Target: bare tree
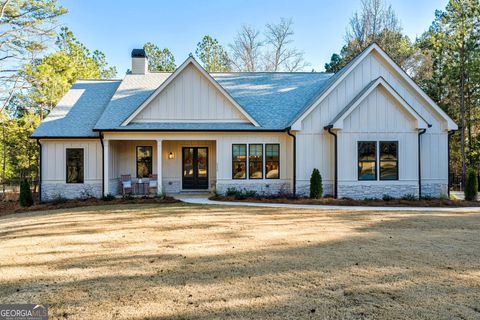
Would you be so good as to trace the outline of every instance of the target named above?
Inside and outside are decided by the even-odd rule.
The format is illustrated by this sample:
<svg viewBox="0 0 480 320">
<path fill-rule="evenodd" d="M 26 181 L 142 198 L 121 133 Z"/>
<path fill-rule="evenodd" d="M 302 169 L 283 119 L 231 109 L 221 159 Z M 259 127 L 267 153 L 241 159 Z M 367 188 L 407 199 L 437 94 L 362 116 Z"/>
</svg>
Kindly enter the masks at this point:
<svg viewBox="0 0 480 320">
<path fill-rule="evenodd" d="M 294 34 L 293 27 L 293 23 L 292 19 L 281 18 L 280 22 L 277 24 L 267 24 L 265 33 L 266 43 L 269 47 L 269 49 L 265 55 L 265 66 L 267 71 L 281 71 L 285 70 L 290 71 L 298 71 L 302 69 L 307 65 L 304 60 L 303 52 L 291 47 L 293 40 L 292 38 Z"/>
<path fill-rule="evenodd" d="M 243 25 L 241 29 L 237 34 L 232 45 L 230 45 L 232 61 L 232 64 L 237 71 L 243 71 L 252 72 L 257 71 L 261 68 L 262 56 L 261 49 L 264 43 L 259 38 L 260 32 L 252 26 Z"/>
</svg>

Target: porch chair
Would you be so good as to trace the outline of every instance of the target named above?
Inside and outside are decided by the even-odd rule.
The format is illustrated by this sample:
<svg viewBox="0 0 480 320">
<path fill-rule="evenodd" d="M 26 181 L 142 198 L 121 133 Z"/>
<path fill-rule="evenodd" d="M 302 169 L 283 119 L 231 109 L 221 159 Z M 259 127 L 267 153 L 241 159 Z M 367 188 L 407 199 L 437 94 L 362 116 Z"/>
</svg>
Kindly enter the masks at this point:
<svg viewBox="0 0 480 320">
<path fill-rule="evenodd" d="M 150 174 L 149 177 L 149 193 L 151 193 L 153 191 L 150 189 L 154 189 L 153 192 L 153 193 L 157 194 L 158 180 L 158 175 L 156 174 Z"/>
<path fill-rule="evenodd" d="M 128 193 L 132 194 L 133 190 L 131 176 L 132 175 L 121 175 L 122 194 L 124 195 Z"/>
</svg>

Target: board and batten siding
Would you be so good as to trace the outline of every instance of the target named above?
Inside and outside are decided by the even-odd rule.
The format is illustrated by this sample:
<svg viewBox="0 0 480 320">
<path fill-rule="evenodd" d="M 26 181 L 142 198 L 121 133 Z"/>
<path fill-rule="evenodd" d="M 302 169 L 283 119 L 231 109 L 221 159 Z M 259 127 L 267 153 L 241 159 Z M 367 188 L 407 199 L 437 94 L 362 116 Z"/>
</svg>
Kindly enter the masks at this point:
<svg viewBox="0 0 480 320">
<path fill-rule="evenodd" d="M 135 173 L 135 145 L 140 145 L 137 140 L 149 142 L 154 146 L 153 153 L 154 173 L 158 172 L 155 165 L 157 156 L 156 145 L 156 139 L 162 139 L 163 187 L 168 192 L 177 192 L 181 190 L 181 163 L 182 159 L 181 148 L 187 146 L 209 147 L 209 178 L 210 188 L 215 181 L 217 190 L 223 191 L 230 187 L 241 189 L 255 190 L 263 192 L 289 191 L 291 186 L 293 169 L 292 146 L 292 138 L 285 133 L 271 133 L 233 132 L 217 133 L 213 132 L 183 133 L 168 132 L 156 133 L 105 133 L 105 139 L 109 139 L 114 148 L 112 152 L 113 156 L 112 173 L 110 178 L 115 179 L 123 172 L 130 171 L 133 177 Z M 280 179 L 258 179 L 232 180 L 232 144 L 267 144 L 274 143 L 280 145 Z M 168 152 L 175 152 L 175 159 L 169 161 Z"/>
<path fill-rule="evenodd" d="M 307 185 L 313 168 L 319 169 L 326 184 L 334 183 L 334 139 L 324 128 L 360 91 L 372 81 L 382 76 L 431 126 L 422 137 L 421 149 L 422 155 L 422 185 L 431 183 L 448 184 L 448 158 L 446 122 L 423 98 L 410 87 L 382 57 L 375 52 L 371 52 L 344 78 L 302 122 L 302 130 L 297 132 L 297 180 L 299 185 Z M 367 107 L 365 117 L 350 117 L 350 124 L 352 129 L 357 125 L 356 130 L 368 135 L 371 139 L 380 140 L 381 137 L 390 137 L 394 140 L 402 140 L 409 144 L 408 149 L 404 149 L 399 141 L 399 152 L 405 152 L 409 154 L 408 168 L 400 168 L 400 173 L 407 180 L 418 178 L 413 169 L 418 167 L 418 161 L 414 157 L 417 153 L 411 146 L 417 146 L 416 138 L 418 131 L 409 129 L 403 132 L 401 128 L 406 124 L 403 116 L 398 123 L 396 118 L 397 114 L 391 114 L 387 112 L 386 95 L 380 95 L 376 89 L 375 94 L 363 102 L 372 105 L 371 109 Z M 356 172 L 357 168 L 356 159 L 356 146 L 351 142 L 346 142 L 347 135 L 341 138 L 342 130 L 338 130 L 339 136 L 339 154 L 342 148 L 352 149 L 353 153 L 346 157 L 349 164 L 341 162 L 340 156 L 338 165 L 340 186 L 343 179 L 352 181 L 352 172 Z M 351 141 L 361 140 L 361 135 L 352 132 L 348 135 Z M 378 134 L 375 139 L 371 132 L 375 122 L 380 127 L 374 130 Z M 406 160 L 404 155 L 400 155 L 399 163 Z M 364 128 L 357 127 L 360 123 Z M 386 131 L 392 133 L 387 136 Z M 385 183 L 378 181 L 378 185 Z M 354 181 L 359 184 L 364 182 Z M 341 146 L 342 143 L 349 146 Z"/>
<path fill-rule="evenodd" d="M 42 158 L 41 162 L 42 168 L 42 200 L 49 200 L 57 198 L 79 198 L 83 192 L 83 196 L 101 196 L 102 174 L 102 149 L 99 140 L 92 139 L 78 140 L 70 140 L 41 140 L 42 148 Z M 84 184 L 66 184 L 66 148 L 80 148 L 84 149 Z"/>
<path fill-rule="evenodd" d="M 216 88 L 193 66 L 189 65 L 156 97 L 131 121 L 134 122 L 154 122 L 163 121 L 188 122 L 209 121 L 216 120 L 224 122 L 249 122 L 233 104 L 227 100 L 223 94 Z"/>
</svg>

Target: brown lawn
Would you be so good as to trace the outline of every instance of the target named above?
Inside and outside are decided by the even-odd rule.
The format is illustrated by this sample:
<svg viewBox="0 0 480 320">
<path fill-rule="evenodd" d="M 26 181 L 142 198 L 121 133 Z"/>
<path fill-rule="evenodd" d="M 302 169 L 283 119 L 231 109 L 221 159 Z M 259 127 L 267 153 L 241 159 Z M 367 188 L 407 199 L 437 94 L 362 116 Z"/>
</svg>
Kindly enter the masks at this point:
<svg viewBox="0 0 480 320">
<path fill-rule="evenodd" d="M 384 212 L 358 212 L 203 206 L 179 204 L 137 204 L 79 208 L 8 215 L 0 218 L 0 303 L 47 303 L 50 309 L 50 318 L 93 319 L 159 319 L 178 318 L 191 319 L 230 318 L 281 319 L 480 319 L 480 213 Z"/>
</svg>

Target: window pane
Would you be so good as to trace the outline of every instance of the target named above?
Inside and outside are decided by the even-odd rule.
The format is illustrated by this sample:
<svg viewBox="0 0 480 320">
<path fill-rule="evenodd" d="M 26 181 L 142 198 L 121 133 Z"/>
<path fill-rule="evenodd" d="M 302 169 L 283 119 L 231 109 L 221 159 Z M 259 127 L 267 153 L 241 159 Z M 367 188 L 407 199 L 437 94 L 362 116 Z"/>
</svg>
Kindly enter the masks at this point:
<svg viewBox="0 0 480 320">
<path fill-rule="evenodd" d="M 198 153 L 197 158 L 198 158 L 197 162 L 198 170 L 198 177 L 207 177 L 208 168 L 207 167 L 207 149 L 205 148 L 198 148 Z"/>
<path fill-rule="evenodd" d="M 278 179 L 279 177 L 279 162 L 277 161 L 267 161 L 266 164 L 266 178 L 269 179 Z"/>
<path fill-rule="evenodd" d="M 232 160 L 235 161 L 245 161 L 246 159 L 246 145 L 242 144 L 234 144 L 232 150 Z"/>
<path fill-rule="evenodd" d="M 184 169 L 183 176 L 186 177 L 193 177 L 193 148 L 184 148 L 183 151 L 184 152 L 183 159 L 183 171 Z"/>
<path fill-rule="evenodd" d="M 233 162 L 233 179 L 245 179 L 246 177 L 246 162 Z"/>
<path fill-rule="evenodd" d="M 380 142 L 380 180 L 398 180 L 398 143 L 395 141 L 391 141 L 389 142 Z"/>
<path fill-rule="evenodd" d="M 66 149 L 66 166 L 67 164 L 66 181 L 68 183 L 84 183 L 84 150 L 79 148 L 75 149 Z"/>
<path fill-rule="evenodd" d="M 266 150 L 266 160 L 269 161 L 279 161 L 279 145 L 277 144 L 266 144 L 265 148 Z"/>
<path fill-rule="evenodd" d="M 263 177 L 263 172 L 262 167 L 263 169 L 263 163 L 260 161 L 250 161 L 249 166 L 249 178 L 254 179 L 262 179 Z"/>
<path fill-rule="evenodd" d="M 249 146 L 249 151 L 250 161 L 262 161 L 263 159 L 263 154 L 262 145 L 260 144 L 252 144 L 250 145 Z"/>
<path fill-rule="evenodd" d="M 148 177 L 151 173 L 152 175 L 152 155 L 153 151 L 151 146 L 141 146 L 137 147 L 137 177 L 139 178 Z"/>
<path fill-rule="evenodd" d="M 397 161 L 397 143 L 395 142 L 380 142 L 380 159 L 383 160 L 393 161 Z"/>
<path fill-rule="evenodd" d="M 358 142 L 358 157 L 359 161 L 372 160 L 376 160 L 376 142 L 372 142 L 371 141 L 367 142 Z"/>
<path fill-rule="evenodd" d="M 398 179 L 397 174 L 397 163 L 395 160 L 394 162 L 390 161 L 382 161 L 380 164 L 380 176 L 381 180 L 396 180 Z"/>
<path fill-rule="evenodd" d="M 360 161 L 359 164 L 359 168 L 358 179 L 361 180 L 376 180 L 376 176 L 375 172 L 376 162 L 374 161 Z"/>
</svg>

